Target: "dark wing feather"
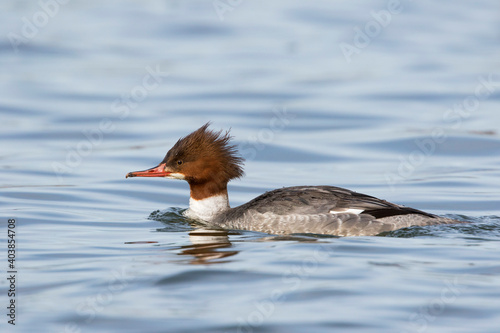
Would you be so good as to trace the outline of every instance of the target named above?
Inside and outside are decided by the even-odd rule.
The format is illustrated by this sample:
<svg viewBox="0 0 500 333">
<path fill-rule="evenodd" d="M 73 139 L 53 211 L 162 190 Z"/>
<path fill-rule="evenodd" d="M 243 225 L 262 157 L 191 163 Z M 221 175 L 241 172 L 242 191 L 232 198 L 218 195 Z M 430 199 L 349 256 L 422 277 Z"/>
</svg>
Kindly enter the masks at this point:
<svg viewBox="0 0 500 333">
<path fill-rule="evenodd" d="M 328 213 L 331 211 L 340 211 L 350 209 L 358 209 L 363 210 L 363 214 L 369 214 L 376 218 L 381 218 L 398 215 L 411 214 L 420 214 L 429 217 L 435 217 L 435 215 L 411 208 L 395 204 L 367 195 L 359 193 L 342 188 L 330 186 L 298 186 L 296 187 L 287 187 L 267 192 L 240 207 L 247 209 L 254 209 L 262 213 L 271 212 L 279 215 L 294 214 L 309 214 Z"/>
</svg>

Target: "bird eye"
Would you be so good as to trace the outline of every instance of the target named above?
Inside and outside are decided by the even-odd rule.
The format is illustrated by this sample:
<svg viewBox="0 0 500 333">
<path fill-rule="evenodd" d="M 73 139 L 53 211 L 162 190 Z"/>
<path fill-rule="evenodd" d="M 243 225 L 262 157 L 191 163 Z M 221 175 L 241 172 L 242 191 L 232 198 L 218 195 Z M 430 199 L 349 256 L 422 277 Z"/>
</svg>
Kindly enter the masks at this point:
<svg viewBox="0 0 500 333">
<path fill-rule="evenodd" d="M 177 163 L 179 165 L 183 164 L 183 161 L 182 160 L 178 160 Z"/>
</svg>

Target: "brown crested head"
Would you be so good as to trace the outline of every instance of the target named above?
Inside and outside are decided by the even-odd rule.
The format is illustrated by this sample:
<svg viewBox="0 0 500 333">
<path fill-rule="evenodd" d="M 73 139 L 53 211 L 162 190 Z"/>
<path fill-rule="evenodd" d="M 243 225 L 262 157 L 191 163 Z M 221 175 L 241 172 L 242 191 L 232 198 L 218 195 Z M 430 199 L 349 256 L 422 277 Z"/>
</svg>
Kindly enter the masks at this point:
<svg viewBox="0 0 500 333">
<path fill-rule="evenodd" d="M 244 161 L 242 157 L 238 156 L 236 146 L 230 144 L 231 137 L 228 131 L 213 131 L 208 129 L 210 123 L 207 123 L 190 134 L 178 140 L 174 146 L 170 149 L 161 163 L 165 163 L 166 168 L 172 172 L 183 175 L 185 179 L 191 186 L 212 183 L 218 184 L 225 189 L 227 183 L 232 179 L 241 177 L 244 174 L 242 165 Z"/>
</svg>

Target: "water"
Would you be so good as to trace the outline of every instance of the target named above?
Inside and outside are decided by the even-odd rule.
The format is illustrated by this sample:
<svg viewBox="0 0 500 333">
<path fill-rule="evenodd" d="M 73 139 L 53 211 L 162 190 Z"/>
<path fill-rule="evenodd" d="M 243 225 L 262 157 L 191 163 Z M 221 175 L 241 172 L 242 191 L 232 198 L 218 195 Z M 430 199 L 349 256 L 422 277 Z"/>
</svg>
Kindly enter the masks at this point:
<svg viewBox="0 0 500 333">
<path fill-rule="evenodd" d="M 456 332 L 496 332 L 500 323 L 500 267 L 498 260 L 500 233 L 500 136 L 499 9 L 496 1 L 404 2 L 390 13 L 387 1 L 233 1 L 227 8 L 216 2 L 194 1 L 71 1 L 54 6 L 55 2 L 3 1 L 0 7 L 0 59 L 1 215 L 2 223 L 1 332 L 329 332 L 333 331 Z M 472 221 L 470 225 L 412 228 L 377 237 L 342 238 L 311 235 L 282 237 L 246 231 L 213 232 L 188 223 L 181 214 L 188 201 L 188 184 L 174 180 L 123 178 L 127 172 L 155 166 L 174 142 L 209 120 L 214 129 L 230 129 L 246 160 L 246 177 L 229 184 L 231 205 L 239 205 L 267 190 L 292 185 L 337 185 L 442 215 Z M 7 219 L 16 219 L 16 326 L 8 325 Z"/>
</svg>

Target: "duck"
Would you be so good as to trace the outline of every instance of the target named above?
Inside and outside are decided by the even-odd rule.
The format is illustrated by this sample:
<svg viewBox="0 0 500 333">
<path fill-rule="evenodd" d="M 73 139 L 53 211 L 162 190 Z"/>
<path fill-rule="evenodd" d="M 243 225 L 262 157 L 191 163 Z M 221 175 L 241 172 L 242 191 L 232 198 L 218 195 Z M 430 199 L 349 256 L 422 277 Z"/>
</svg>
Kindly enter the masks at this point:
<svg viewBox="0 0 500 333">
<path fill-rule="evenodd" d="M 253 231 L 277 235 L 298 234 L 315 234 L 339 236 L 373 236 L 408 227 L 459 223 L 463 222 L 386 201 L 375 197 L 339 187 L 326 185 L 314 186 L 296 186 L 280 188 L 266 192 L 248 202 L 234 208 L 230 208 L 227 183 L 244 175 L 243 167 L 244 159 L 238 154 L 237 147 L 231 143 L 232 137 L 229 130 L 211 131 L 209 122 L 176 142 L 158 165 L 146 170 L 126 173 L 126 178 L 137 177 L 160 177 L 187 181 L 190 189 L 189 208 L 182 213 L 188 218 L 195 220 L 210 228 Z"/>
</svg>

